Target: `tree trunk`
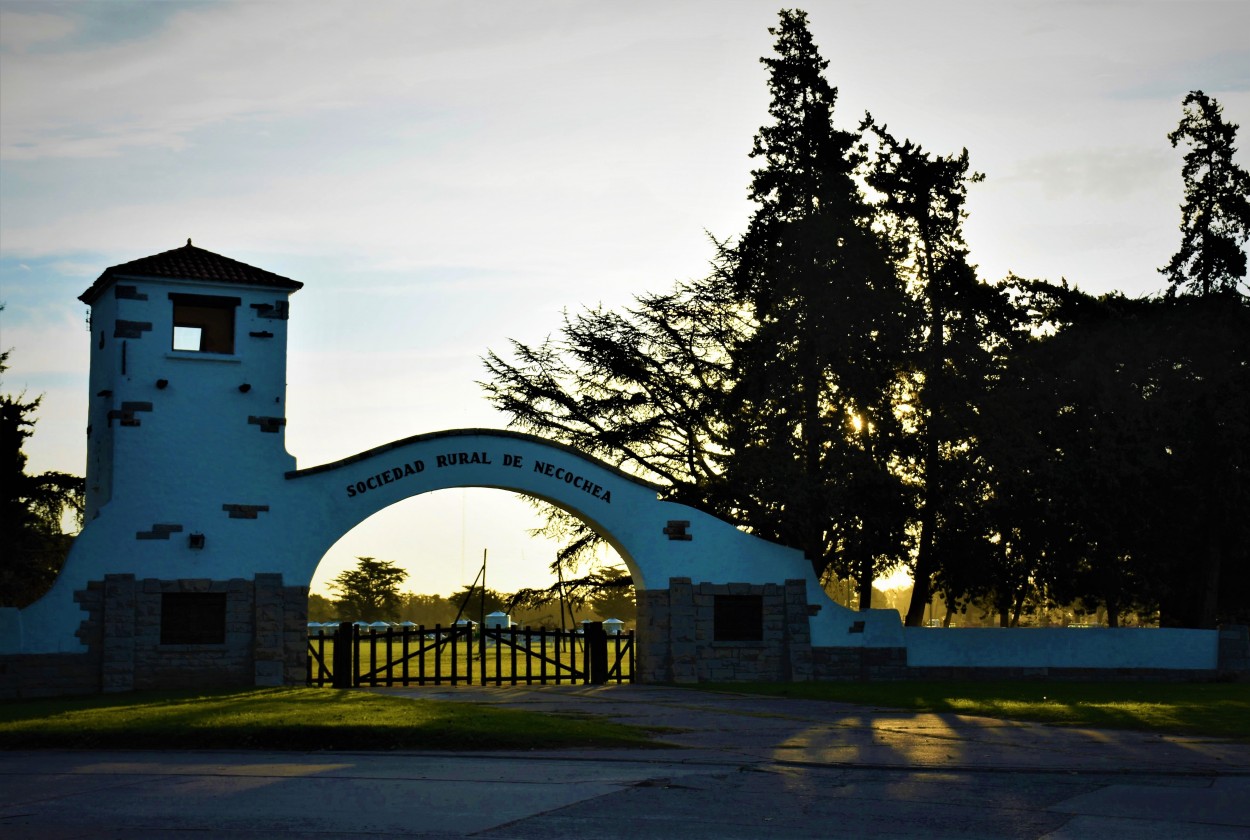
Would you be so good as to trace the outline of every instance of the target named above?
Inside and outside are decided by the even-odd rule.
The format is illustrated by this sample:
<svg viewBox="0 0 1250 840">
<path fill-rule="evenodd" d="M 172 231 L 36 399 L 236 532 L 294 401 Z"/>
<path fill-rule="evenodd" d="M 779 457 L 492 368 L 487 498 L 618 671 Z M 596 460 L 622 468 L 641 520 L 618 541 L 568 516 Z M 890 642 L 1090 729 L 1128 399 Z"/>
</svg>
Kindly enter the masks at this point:
<svg viewBox="0 0 1250 840">
<path fill-rule="evenodd" d="M 926 487 L 926 498 L 922 509 L 920 526 L 921 530 L 916 564 L 913 574 L 913 591 L 905 619 L 905 626 L 914 627 L 922 626 L 924 622 L 924 612 L 932 596 L 932 577 L 937 568 L 933 554 L 934 530 L 936 518 L 935 506 L 931 503 Z"/>
<path fill-rule="evenodd" d="M 933 551 L 937 518 L 937 499 L 940 492 L 940 448 L 935 419 L 938 413 L 934 404 L 935 396 L 938 392 L 937 382 L 944 360 L 944 325 L 945 315 L 942 298 L 942 290 L 934 288 L 933 270 L 928 244 L 930 240 L 925 229 L 925 272 L 931 306 L 930 333 L 926 350 L 925 393 L 928 412 L 923 466 L 924 484 L 917 560 L 913 576 L 913 592 L 904 623 L 910 627 L 922 626 L 924 622 L 924 611 L 931 597 L 932 578 L 937 566 Z"/>
<path fill-rule="evenodd" d="M 1222 554 L 1219 534 L 1213 523 L 1208 523 L 1202 569 L 1201 603 L 1198 626 L 1207 629 L 1216 628 L 1218 621 L 1219 585 L 1222 560 Z"/>
<path fill-rule="evenodd" d="M 873 563 L 871 558 L 866 558 L 859 566 L 858 582 L 859 610 L 864 611 L 871 609 L 874 577 L 873 572 Z"/>
</svg>

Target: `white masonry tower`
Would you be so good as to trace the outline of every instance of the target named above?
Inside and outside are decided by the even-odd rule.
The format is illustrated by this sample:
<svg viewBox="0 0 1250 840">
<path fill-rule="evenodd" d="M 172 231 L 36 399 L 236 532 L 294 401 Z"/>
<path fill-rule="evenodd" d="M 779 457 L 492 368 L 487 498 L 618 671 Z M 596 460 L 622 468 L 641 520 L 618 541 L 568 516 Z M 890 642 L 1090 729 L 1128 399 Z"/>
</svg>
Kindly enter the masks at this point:
<svg viewBox="0 0 1250 840">
<path fill-rule="evenodd" d="M 303 284 L 193 246 L 190 239 L 184 247 L 108 268 L 79 299 L 91 307 L 90 395 L 86 486 L 86 522 L 94 521 L 110 504 L 125 510 L 131 501 L 160 499 L 159 509 L 135 512 L 152 539 L 171 539 L 168 528 L 179 526 L 188 545 L 191 533 L 209 533 L 213 524 L 203 518 L 213 506 L 220 517 L 223 505 L 237 504 L 236 514 L 255 516 L 248 503 L 259 475 L 278 475 L 295 466 L 284 445 L 288 298 Z"/>
</svg>

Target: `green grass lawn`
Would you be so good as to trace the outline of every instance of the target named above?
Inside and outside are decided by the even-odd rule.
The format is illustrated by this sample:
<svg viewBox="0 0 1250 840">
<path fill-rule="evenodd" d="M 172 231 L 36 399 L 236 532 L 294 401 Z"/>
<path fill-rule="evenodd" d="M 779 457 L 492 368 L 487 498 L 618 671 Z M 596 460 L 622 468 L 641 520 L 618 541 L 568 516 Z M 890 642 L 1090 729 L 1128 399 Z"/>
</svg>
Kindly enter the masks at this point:
<svg viewBox="0 0 1250 840">
<path fill-rule="evenodd" d="M 946 712 L 1081 727 L 1127 729 L 1250 740 L 1250 683 L 1033 682 L 920 681 L 909 682 L 848 683 L 832 682 L 698 685 L 708 690 L 844 702 L 860 705 L 931 712 Z"/>
<path fill-rule="evenodd" d="M 277 688 L 198 692 L 156 692 L 0 703 L 0 748 L 178 748 L 199 749 L 238 748 L 312 750 L 355 749 L 441 749 L 467 750 L 593 747 L 644 747 L 654 745 L 646 731 L 597 719 L 549 715 L 456 702 L 388 697 L 357 690 Z"/>
</svg>

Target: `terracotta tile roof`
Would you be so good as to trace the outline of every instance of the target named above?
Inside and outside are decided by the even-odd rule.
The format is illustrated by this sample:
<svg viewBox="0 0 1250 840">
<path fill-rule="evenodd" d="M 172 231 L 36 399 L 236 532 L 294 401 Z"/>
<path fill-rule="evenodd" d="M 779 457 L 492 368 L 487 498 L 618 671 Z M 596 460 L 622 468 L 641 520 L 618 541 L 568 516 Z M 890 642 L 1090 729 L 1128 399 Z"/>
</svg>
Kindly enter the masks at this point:
<svg viewBox="0 0 1250 840">
<path fill-rule="evenodd" d="M 194 246 L 189 238 L 187 244 L 182 247 L 107 268 L 95 282 L 78 299 L 88 304 L 94 302 L 113 281 L 120 277 L 144 277 L 210 281 L 220 283 L 266 287 L 293 291 L 303 287 L 302 283 Z"/>
</svg>

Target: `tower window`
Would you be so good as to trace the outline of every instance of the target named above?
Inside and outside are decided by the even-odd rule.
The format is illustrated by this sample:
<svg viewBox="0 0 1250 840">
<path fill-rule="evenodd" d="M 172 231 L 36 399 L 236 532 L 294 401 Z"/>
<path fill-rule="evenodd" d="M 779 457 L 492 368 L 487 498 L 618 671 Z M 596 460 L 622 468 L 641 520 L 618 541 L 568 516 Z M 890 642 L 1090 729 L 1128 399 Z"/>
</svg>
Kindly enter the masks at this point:
<svg viewBox="0 0 1250 840">
<path fill-rule="evenodd" d="M 173 329 L 172 350 L 224 354 L 233 354 L 235 339 L 235 311 L 241 302 L 240 298 L 176 293 L 170 293 L 173 309 Z"/>
</svg>

